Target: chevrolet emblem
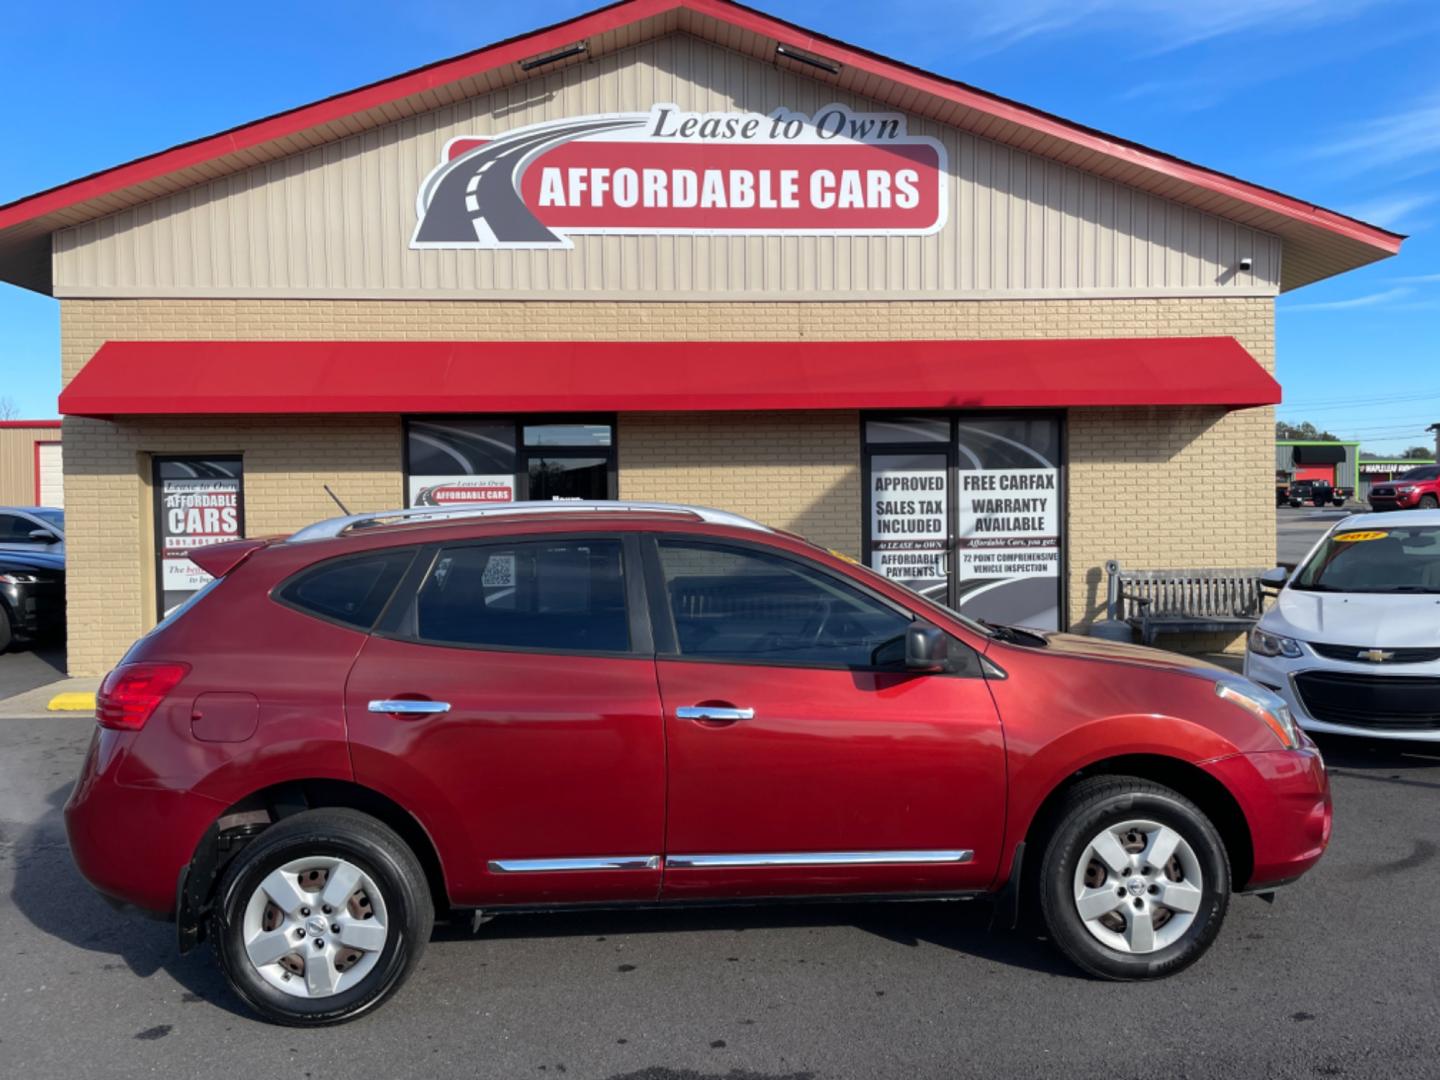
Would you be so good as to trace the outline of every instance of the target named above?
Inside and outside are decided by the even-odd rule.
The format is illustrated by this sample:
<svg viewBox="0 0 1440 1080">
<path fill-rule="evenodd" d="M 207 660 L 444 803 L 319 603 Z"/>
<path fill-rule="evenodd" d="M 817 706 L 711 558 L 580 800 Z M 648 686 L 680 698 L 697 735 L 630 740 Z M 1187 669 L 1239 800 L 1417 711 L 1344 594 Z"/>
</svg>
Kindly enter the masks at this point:
<svg viewBox="0 0 1440 1080">
<path fill-rule="evenodd" d="M 1360 650 L 1357 655 L 1358 659 L 1375 663 L 1385 662 L 1393 659 L 1395 655 L 1393 651 L 1378 649 Z"/>
</svg>

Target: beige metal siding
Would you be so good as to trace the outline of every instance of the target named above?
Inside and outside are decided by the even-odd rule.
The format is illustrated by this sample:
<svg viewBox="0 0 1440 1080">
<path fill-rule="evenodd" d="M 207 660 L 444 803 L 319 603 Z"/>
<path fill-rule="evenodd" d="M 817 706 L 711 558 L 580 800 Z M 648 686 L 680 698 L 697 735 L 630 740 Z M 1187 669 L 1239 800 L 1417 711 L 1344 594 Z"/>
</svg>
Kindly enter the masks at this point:
<svg viewBox="0 0 1440 1080">
<path fill-rule="evenodd" d="M 57 440 L 52 442 L 41 442 L 36 446 L 37 459 L 38 503 L 43 506 L 64 508 L 63 481 L 63 450 L 61 442 Z"/>
<path fill-rule="evenodd" d="M 61 432 L 58 428 L 35 426 L 0 426 L 0 505 L 32 506 L 37 504 L 36 483 L 36 443 L 60 442 Z"/>
<path fill-rule="evenodd" d="M 453 135 L 497 133 L 532 123 L 589 113 L 644 110 L 667 100 L 687 110 L 771 112 L 781 106 L 810 113 L 835 100 L 856 110 L 889 111 L 886 106 L 683 34 L 675 34 L 251 168 L 55 234 L 55 295 L 70 297 L 185 296 L 284 297 L 646 297 L 744 296 L 826 299 L 866 296 L 1132 295 L 1276 292 L 1281 276 L 1278 238 L 920 117 L 909 117 L 910 133 L 937 137 L 948 150 L 948 224 L 933 237 L 754 237 L 576 236 L 571 251 L 413 251 L 409 247 L 417 188 Z M 1247 255 L 1254 265 L 1243 273 L 1236 264 Z"/>
</svg>

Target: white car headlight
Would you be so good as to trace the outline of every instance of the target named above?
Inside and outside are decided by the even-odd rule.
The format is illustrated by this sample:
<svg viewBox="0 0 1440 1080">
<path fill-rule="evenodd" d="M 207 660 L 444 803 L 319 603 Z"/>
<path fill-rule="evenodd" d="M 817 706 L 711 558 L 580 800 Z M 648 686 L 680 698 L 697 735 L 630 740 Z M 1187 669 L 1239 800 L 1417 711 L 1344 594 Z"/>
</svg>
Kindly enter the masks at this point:
<svg viewBox="0 0 1440 1080">
<path fill-rule="evenodd" d="M 1218 680 L 1215 685 L 1215 691 L 1218 697 L 1246 710 L 1267 726 L 1287 749 L 1293 749 L 1300 744 L 1294 720 L 1284 700 L 1276 694 L 1248 680 L 1230 678 Z"/>
<path fill-rule="evenodd" d="M 1292 638 L 1270 633 L 1257 626 L 1251 630 L 1248 639 L 1248 646 L 1250 651 L 1259 655 L 1269 657 L 1283 656 L 1289 658 L 1297 658 L 1303 656 L 1298 641 Z"/>
</svg>

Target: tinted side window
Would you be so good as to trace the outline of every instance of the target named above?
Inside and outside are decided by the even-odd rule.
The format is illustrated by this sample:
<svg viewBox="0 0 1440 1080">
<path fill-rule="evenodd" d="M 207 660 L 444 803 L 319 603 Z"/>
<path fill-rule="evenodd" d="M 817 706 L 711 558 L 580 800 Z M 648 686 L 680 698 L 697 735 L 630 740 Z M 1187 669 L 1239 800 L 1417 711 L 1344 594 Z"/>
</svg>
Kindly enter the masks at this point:
<svg viewBox="0 0 1440 1080">
<path fill-rule="evenodd" d="M 894 644 L 906 630 L 910 618 L 819 570 L 764 552 L 692 542 L 661 539 L 658 547 L 682 656 L 750 661 L 776 661 L 859 668 L 880 666 L 894 660 Z"/>
<path fill-rule="evenodd" d="M 348 624 L 367 631 L 371 629 L 415 554 L 415 549 L 408 548 L 331 560 L 317 565 L 293 579 L 282 588 L 279 597 L 287 603 L 309 613 Z"/>
<path fill-rule="evenodd" d="M 630 646 L 621 542 L 608 539 L 569 539 L 565 540 L 455 547 L 442 550 L 419 594 L 417 604 L 418 637 L 429 642 L 545 651 L 558 650 L 625 652 Z"/>
<path fill-rule="evenodd" d="M 0 542 L 30 542 L 29 532 L 41 528 L 41 526 L 17 515 L 0 514 Z"/>
</svg>

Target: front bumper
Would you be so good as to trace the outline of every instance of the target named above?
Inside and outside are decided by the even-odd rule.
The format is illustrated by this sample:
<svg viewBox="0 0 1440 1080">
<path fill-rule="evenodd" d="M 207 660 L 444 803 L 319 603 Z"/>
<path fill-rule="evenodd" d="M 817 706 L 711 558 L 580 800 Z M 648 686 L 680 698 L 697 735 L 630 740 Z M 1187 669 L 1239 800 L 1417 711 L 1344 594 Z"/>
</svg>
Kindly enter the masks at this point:
<svg viewBox="0 0 1440 1080">
<path fill-rule="evenodd" d="M 1404 729 L 1400 730 L 1349 725 L 1318 719 L 1307 710 L 1294 682 L 1296 676 L 1313 671 L 1320 671 L 1363 676 L 1417 676 L 1440 677 L 1440 663 L 1402 664 L 1347 663 L 1318 656 L 1302 643 L 1300 657 L 1265 657 L 1249 651 L 1245 654 L 1244 675 L 1282 696 L 1295 719 L 1306 731 L 1381 739 L 1428 742 L 1440 742 L 1440 727 L 1429 730 Z"/>
<path fill-rule="evenodd" d="M 225 808 L 218 802 L 190 792 L 156 786 L 124 785 L 116 780 L 134 734 L 97 728 L 75 787 L 63 810 L 73 860 L 84 877 L 106 898 L 164 916 L 173 916 L 176 902 L 176 883 L 182 870 L 189 864 L 201 838 Z"/>
<path fill-rule="evenodd" d="M 1332 807 L 1328 779 L 1320 752 L 1306 738 L 1300 748 L 1236 755 L 1214 761 L 1204 767 L 1236 797 L 1249 825 L 1254 859 L 1247 881 L 1234 883 L 1237 891 L 1263 891 L 1293 881 L 1316 864 L 1328 845 L 1332 827 Z"/>
</svg>

